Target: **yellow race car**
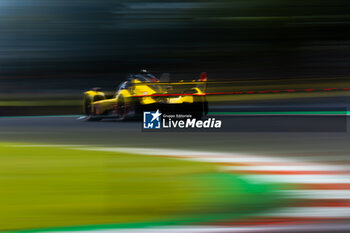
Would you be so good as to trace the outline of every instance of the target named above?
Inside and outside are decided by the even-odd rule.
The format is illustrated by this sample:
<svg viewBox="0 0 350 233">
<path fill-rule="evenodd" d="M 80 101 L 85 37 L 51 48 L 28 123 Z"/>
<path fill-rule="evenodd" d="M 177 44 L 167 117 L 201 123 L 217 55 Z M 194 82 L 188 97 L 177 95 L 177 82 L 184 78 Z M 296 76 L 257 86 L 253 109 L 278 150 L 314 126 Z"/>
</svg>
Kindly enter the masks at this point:
<svg viewBox="0 0 350 233">
<path fill-rule="evenodd" d="M 179 82 L 170 82 L 169 74 L 164 74 L 158 79 L 147 71 L 142 69 L 141 73 L 129 75 L 126 81 L 122 82 L 119 86 L 115 94 L 110 98 L 106 98 L 106 94 L 99 88 L 94 88 L 84 93 L 83 110 L 87 120 L 96 121 L 106 118 L 113 118 L 119 120 L 141 118 L 144 111 L 154 111 L 159 110 L 163 113 L 191 114 L 195 118 L 199 119 L 206 115 L 208 111 L 208 103 L 205 96 L 207 77 L 205 72 L 201 73 L 199 79 L 188 82 L 181 81 Z"/>
</svg>

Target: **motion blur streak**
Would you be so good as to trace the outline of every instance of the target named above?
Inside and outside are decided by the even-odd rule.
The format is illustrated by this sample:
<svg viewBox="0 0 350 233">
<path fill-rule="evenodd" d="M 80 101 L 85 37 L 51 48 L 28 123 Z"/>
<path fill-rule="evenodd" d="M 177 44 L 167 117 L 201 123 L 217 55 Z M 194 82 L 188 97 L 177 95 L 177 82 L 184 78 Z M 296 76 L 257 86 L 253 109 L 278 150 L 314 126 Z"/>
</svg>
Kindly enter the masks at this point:
<svg viewBox="0 0 350 233">
<path fill-rule="evenodd" d="M 302 231 L 307 231 L 311 229 L 318 229 L 317 224 L 322 224 L 328 221 L 328 228 L 319 229 L 323 231 L 333 229 L 345 229 L 347 225 L 338 225 L 339 221 L 350 219 L 350 209 L 349 205 L 350 201 L 349 190 L 345 188 L 341 191 L 341 186 L 334 190 L 307 190 L 298 188 L 298 184 L 311 185 L 314 183 L 321 184 L 325 184 L 350 183 L 350 179 L 348 176 L 320 175 L 304 176 L 274 175 L 267 176 L 254 174 L 256 170 L 266 170 L 281 169 L 302 171 L 313 170 L 332 171 L 338 167 L 341 169 L 349 171 L 348 167 L 343 165 L 331 165 L 319 162 L 317 157 L 304 161 L 303 158 L 285 157 L 282 158 L 240 153 L 218 152 L 204 152 L 192 150 L 158 149 L 147 148 L 107 147 L 84 147 L 77 145 L 35 145 L 31 144 L 23 145 L 14 144 L 9 146 L 21 150 L 27 148 L 67 148 L 80 151 L 93 151 L 113 153 L 117 154 L 131 152 L 145 155 L 156 158 L 167 157 L 174 158 L 187 161 L 192 160 L 215 164 L 220 161 L 220 167 L 225 171 L 232 171 L 252 167 L 252 175 L 243 176 L 255 183 L 263 183 L 276 182 L 282 185 L 276 192 L 280 194 L 284 199 L 289 200 L 287 206 L 282 206 L 258 213 L 252 213 L 245 217 L 248 219 L 233 219 L 229 221 L 222 219 L 219 222 L 207 223 L 208 227 L 202 228 L 196 226 L 189 228 L 156 228 L 148 229 L 142 232 L 156 232 L 162 230 L 169 232 L 243 232 L 247 231 L 254 232 L 271 232 L 283 229 L 290 230 L 287 226 L 280 226 L 286 224 L 292 224 L 295 232 Z M 298 163 L 298 166 L 280 165 L 288 161 Z M 267 161 L 269 162 L 273 161 L 277 163 L 275 166 L 267 166 L 263 164 Z M 252 159 L 256 160 L 254 166 L 249 166 L 245 163 Z M 123 232 L 138 232 L 139 230 L 130 229 L 126 230 L 124 228 Z M 232 167 L 232 160 L 235 160 L 236 165 Z M 285 183 L 291 183 L 296 185 L 287 185 Z M 250 227 L 252 224 L 259 227 Z M 120 230 L 116 229 L 112 231 L 118 232 Z M 96 230 L 93 232 L 100 232 L 100 230 Z M 124 168 L 119 171 L 126 171 Z M 102 232 L 108 232 L 107 229 Z M 150 171 L 154 168 L 146 170 Z"/>
<path fill-rule="evenodd" d="M 321 223 L 326 220 L 345 220 L 350 219 L 350 207 L 349 209 L 350 195 L 349 190 L 305 190 L 299 189 L 295 186 L 296 190 L 287 189 L 291 187 L 286 186 L 286 189 L 279 191 L 283 197 L 294 201 L 290 203 L 290 207 L 283 207 L 269 211 L 266 211 L 260 214 L 253 214 L 254 218 L 250 220 L 253 222 L 260 218 L 261 220 L 260 224 L 273 224 L 271 218 L 300 218 L 297 222 L 301 223 L 309 221 L 312 217 L 312 221 Z M 287 167 L 288 170 L 305 171 L 309 170 L 314 171 L 319 170 L 329 172 L 338 169 L 350 172 L 350 169 L 342 164 L 334 165 L 323 164 L 318 162 L 305 162 L 302 157 L 297 159 L 292 157 L 286 158 L 271 157 L 247 154 L 208 152 L 178 150 L 141 148 L 135 149 L 119 147 L 112 148 L 98 147 L 72 147 L 73 149 L 82 150 L 98 151 L 119 152 L 135 152 L 147 155 L 168 156 L 183 160 L 192 160 L 213 163 L 221 162 L 221 166 L 223 170 L 230 171 L 253 168 L 253 174 L 255 170 L 264 170 L 269 171 L 275 169 L 281 169 L 279 165 L 273 166 L 267 166 L 263 165 L 267 161 L 282 162 L 291 161 L 300 165 Z M 243 176 L 254 182 L 267 182 L 302 184 L 311 184 L 315 183 L 322 184 L 350 183 L 350 177 L 343 175 L 334 176 L 330 173 L 327 175 L 268 175 L 249 175 Z M 243 163 L 254 158 L 255 166 L 250 166 Z M 333 206 L 328 203 L 332 200 L 336 201 L 340 199 L 345 200 Z M 236 165 L 232 167 L 232 160 L 235 160 Z M 209 227 L 208 232 L 216 232 L 211 230 Z M 249 221 L 244 224 L 251 225 Z M 262 165 L 258 166 L 260 161 Z M 312 160 L 317 160 L 317 157 Z M 232 222 L 233 226 L 236 223 Z M 319 202 L 312 202 L 316 200 Z M 235 159 L 238 158 L 239 162 Z M 238 230 L 239 228 L 233 229 Z"/>
<path fill-rule="evenodd" d="M 349 232 L 350 228 L 350 151 L 349 147 L 350 59 L 350 0 L 340 0 L 119 0 L 0 0 L 0 230 L 14 230 L 39 229 L 66 226 L 80 226 L 84 228 L 54 229 L 55 233 L 76 231 L 106 233 L 119 232 L 189 232 Z M 147 69 L 158 78 L 169 72 L 169 82 L 183 83 L 198 79 L 201 72 L 208 72 L 208 84 L 205 91 L 209 106 L 209 117 L 221 113 L 220 117 L 231 120 L 233 132 L 189 133 L 141 132 L 140 122 L 107 120 L 99 122 L 76 121 L 81 114 L 82 93 L 94 87 L 101 87 L 108 97 L 112 97 L 119 84 L 131 73 L 136 73 L 141 69 Z M 142 222 L 157 221 L 157 229 L 142 225 L 143 229 L 128 225 L 128 229 L 113 229 L 109 224 Z M 158 225 L 159 221 L 179 215 L 187 220 L 190 215 L 192 221 L 176 222 L 177 227 Z M 317 131 L 322 125 L 333 127 L 338 123 L 340 128 L 331 132 Z M 304 130 L 306 125 L 314 122 L 314 130 Z M 283 131 L 284 124 L 297 131 Z M 106 224 L 102 230 L 96 224 Z M 22 145 L 27 142 L 41 145 Z M 51 116 L 29 118 L 24 116 Z"/>
<path fill-rule="evenodd" d="M 217 1 L 199 0 L 193 1 L 173 0 L 169 1 L 125 0 L 25 0 L 0 0 L 0 79 L 2 83 L 0 91 L 12 100 L 53 99 L 76 106 L 80 96 L 75 93 L 98 85 L 111 91 L 129 73 L 146 66 L 154 73 L 171 72 L 178 79 L 191 79 L 200 72 L 207 71 L 211 80 L 285 80 L 298 77 L 300 83 L 307 82 L 304 78 L 311 78 L 315 83 L 322 82 L 321 78 L 345 78 L 350 76 L 349 60 L 350 22 L 350 3 L 346 0 L 336 0 L 331 3 L 327 0 L 292 1 L 248 0 L 221 0 Z M 239 91 L 233 83 L 229 91 Z M 308 91 L 316 87 L 311 86 L 304 88 Z M 274 89 L 261 89 L 260 92 Z M 52 102 L 43 106 L 52 106 Z M 294 90 L 294 86 L 286 89 Z"/>
<path fill-rule="evenodd" d="M 150 229 L 127 229 L 117 230 L 119 229 L 112 230 L 108 230 L 94 231 L 94 233 L 161 233 L 165 232 L 170 233 L 230 233 L 230 232 L 234 233 L 257 232 L 255 233 L 264 232 L 303 232 L 307 231 L 314 232 L 346 232 L 350 227 L 350 225 L 341 223 L 335 225 L 323 224 L 318 226 L 316 225 L 292 226 L 288 226 L 268 227 L 264 226 L 260 227 L 251 227 L 253 226 L 245 227 L 200 227 L 196 226 L 180 227 L 174 227 Z M 72 233 L 75 231 L 64 231 L 68 233 Z M 83 231 L 83 233 L 87 233 L 89 231 Z"/>
<path fill-rule="evenodd" d="M 203 66 L 209 62 L 213 68 L 229 67 L 240 75 L 271 74 L 295 75 L 302 74 L 349 74 L 347 63 L 349 58 L 346 54 L 349 50 L 349 2 L 345 0 L 336 0 L 331 3 L 327 0 L 294 1 L 290 0 L 281 1 L 259 0 L 228 0 L 212 1 L 202 0 L 192 1 L 174 0 L 170 1 L 124 0 L 113 1 L 109 0 L 53 0 L 49 1 L 39 0 L 0 0 L 0 6 L 2 49 L 1 64 L 2 72 L 45 71 L 75 71 L 79 70 L 102 71 L 113 71 L 115 66 L 146 64 L 158 65 L 195 63 L 194 66 Z"/>
</svg>

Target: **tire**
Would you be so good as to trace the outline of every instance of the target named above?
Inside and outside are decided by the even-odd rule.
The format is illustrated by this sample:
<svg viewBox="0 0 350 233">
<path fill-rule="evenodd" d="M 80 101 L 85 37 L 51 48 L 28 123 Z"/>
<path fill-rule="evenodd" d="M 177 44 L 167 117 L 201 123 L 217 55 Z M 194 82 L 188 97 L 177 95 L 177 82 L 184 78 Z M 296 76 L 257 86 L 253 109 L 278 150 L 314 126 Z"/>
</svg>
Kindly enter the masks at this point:
<svg viewBox="0 0 350 233">
<path fill-rule="evenodd" d="M 122 96 L 120 96 L 117 103 L 118 119 L 118 120 L 122 121 L 126 119 L 127 112 L 126 111 L 126 107 L 125 98 Z"/>
<path fill-rule="evenodd" d="M 195 96 L 194 98 L 194 102 L 192 108 L 192 117 L 197 119 L 200 120 L 205 115 L 206 111 L 206 107 L 205 100 L 200 96 Z"/>
<path fill-rule="evenodd" d="M 83 100 L 83 113 L 85 116 L 89 116 L 91 113 L 91 99 L 88 97 L 90 96 L 84 95 Z"/>
<path fill-rule="evenodd" d="M 139 98 L 138 100 L 137 98 L 133 100 L 131 104 L 132 108 L 131 108 L 134 112 L 133 119 L 142 119 L 143 113 L 143 107 L 139 100 Z"/>
<path fill-rule="evenodd" d="M 92 103 L 91 99 L 88 95 L 84 95 L 83 106 L 83 111 L 87 121 L 100 121 L 101 119 L 101 118 L 96 116 L 93 111 L 92 107 Z"/>
</svg>

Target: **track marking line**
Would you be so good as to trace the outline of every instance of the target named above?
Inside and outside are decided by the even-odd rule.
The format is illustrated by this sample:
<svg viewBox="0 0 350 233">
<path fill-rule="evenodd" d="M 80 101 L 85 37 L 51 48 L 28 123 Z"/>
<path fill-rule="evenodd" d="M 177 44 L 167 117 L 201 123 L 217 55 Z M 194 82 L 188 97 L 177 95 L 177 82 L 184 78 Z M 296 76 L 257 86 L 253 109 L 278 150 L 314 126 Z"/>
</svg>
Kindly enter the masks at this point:
<svg viewBox="0 0 350 233">
<path fill-rule="evenodd" d="M 350 207 L 286 207 L 288 208 L 283 208 L 263 214 L 263 216 L 276 217 L 306 217 L 327 218 L 333 218 L 350 219 Z"/>
<path fill-rule="evenodd" d="M 290 198 L 309 199 L 324 199 L 322 200 L 331 199 L 348 199 L 350 202 L 350 190 L 281 190 L 283 191 L 278 191 L 279 193 L 283 193 L 285 198 Z"/>
<path fill-rule="evenodd" d="M 350 183 L 350 175 L 244 175 L 244 177 L 251 180 L 252 181 L 258 182 L 279 183 L 289 183 L 304 184 L 319 184 L 328 183 L 337 184 L 337 183 L 341 184 L 345 184 Z"/>
<path fill-rule="evenodd" d="M 231 170 L 236 171 L 234 170 L 251 171 L 346 171 L 350 172 L 350 166 L 331 166 L 323 165 L 303 166 L 266 166 L 262 165 L 264 166 L 228 166 L 224 168 L 229 171 Z"/>
</svg>

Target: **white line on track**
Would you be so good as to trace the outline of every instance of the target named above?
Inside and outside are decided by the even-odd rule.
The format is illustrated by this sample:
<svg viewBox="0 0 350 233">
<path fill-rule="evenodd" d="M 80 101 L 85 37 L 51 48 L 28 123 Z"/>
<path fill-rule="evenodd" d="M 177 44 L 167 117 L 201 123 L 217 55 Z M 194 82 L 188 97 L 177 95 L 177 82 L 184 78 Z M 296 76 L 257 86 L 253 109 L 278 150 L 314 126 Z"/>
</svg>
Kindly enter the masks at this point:
<svg viewBox="0 0 350 233">
<path fill-rule="evenodd" d="M 197 161 L 202 162 L 211 162 L 234 163 L 242 163 L 246 162 L 251 163 L 267 162 L 284 163 L 294 163 L 297 161 L 294 159 L 274 157 L 258 156 L 249 154 L 216 152 L 199 151 L 185 150 L 163 149 L 153 148 L 136 148 L 114 147 L 79 147 L 74 149 L 97 151 L 116 152 L 121 152 L 137 154 L 149 155 L 166 156 L 170 156 L 183 157 L 189 160 Z"/>
<path fill-rule="evenodd" d="M 274 156 L 258 156 L 247 153 L 214 152 L 202 151 L 184 150 L 170 149 L 148 148 L 138 148 L 116 147 L 82 147 L 78 149 L 87 150 L 100 151 L 119 152 L 132 153 L 137 154 L 165 156 L 174 156 L 189 157 L 187 159 L 202 162 L 232 163 L 290 163 L 301 162 L 305 163 L 318 162 L 327 161 L 325 162 L 336 161 L 350 161 L 350 155 L 343 155 L 321 156 L 306 156 L 298 158 L 290 158 Z"/>
<path fill-rule="evenodd" d="M 246 171 L 346 171 L 350 172 L 350 166 L 346 166 L 326 165 L 318 165 L 298 166 L 292 166 L 286 165 L 288 166 L 280 165 L 281 166 L 275 165 L 277 166 L 225 166 L 224 169 L 230 171 L 230 170 L 235 171 L 233 170 Z"/>
<path fill-rule="evenodd" d="M 75 149 L 88 150 L 96 151 L 117 152 L 122 152 L 135 154 L 152 155 L 163 156 L 161 155 L 168 156 L 172 156 L 195 157 L 203 157 L 224 156 L 228 156 L 226 157 L 233 156 L 229 153 L 222 153 L 198 151 L 184 150 L 169 149 L 147 148 L 140 148 L 118 147 L 80 147 L 82 148 L 77 148 Z"/>
<path fill-rule="evenodd" d="M 80 233 L 92 233 L 90 232 L 99 233 L 240 233 L 244 233 L 248 232 L 253 233 L 265 232 L 272 233 L 279 232 L 277 233 L 286 232 L 336 232 L 348 232 L 348 229 L 350 229 L 350 224 L 343 224 L 339 223 L 337 224 L 320 224 L 318 225 L 314 224 L 310 224 L 298 226 L 299 225 L 285 226 L 272 226 L 250 227 L 220 227 L 216 226 L 212 227 L 208 226 L 203 227 L 199 226 L 175 227 L 161 227 L 153 228 L 131 229 L 120 229 L 104 230 L 84 231 L 80 231 Z M 75 233 L 75 231 L 65 231 L 65 233 Z"/>
<path fill-rule="evenodd" d="M 350 175 L 334 175 L 331 174 L 327 175 L 244 175 L 245 178 L 250 180 L 253 182 L 255 181 L 271 183 L 289 183 L 310 184 L 324 184 L 322 183 L 331 184 L 329 183 L 336 184 L 346 184 L 350 183 Z"/>
<path fill-rule="evenodd" d="M 348 199 L 350 202 L 350 190 L 282 190 L 277 192 L 283 194 L 286 198 L 315 199 Z"/>
<path fill-rule="evenodd" d="M 281 158 L 265 157 L 261 157 L 246 155 L 238 155 L 232 154 L 231 156 L 223 157 L 206 157 L 204 156 L 199 158 L 193 157 L 195 158 L 189 158 L 188 160 L 196 161 L 201 162 L 222 163 L 288 163 L 292 161 L 287 159 Z"/>
<path fill-rule="evenodd" d="M 323 156 L 325 155 L 319 156 L 304 156 L 300 158 L 304 161 L 321 162 L 328 162 L 335 161 L 333 162 L 342 161 L 350 161 L 350 154 L 346 154 L 342 155 L 341 154 L 337 155 L 329 155 Z"/>
<path fill-rule="evenodd" d="M 285 207 L 287 208 L 282 208 L 275 211 L 271 211 L 267 213 L 263 214 L 263 216 L 268 217 L 293 217 L 291 218 L 300 217 L 321 218 L 350 218 L 350 207 Z"/>
</svg>

